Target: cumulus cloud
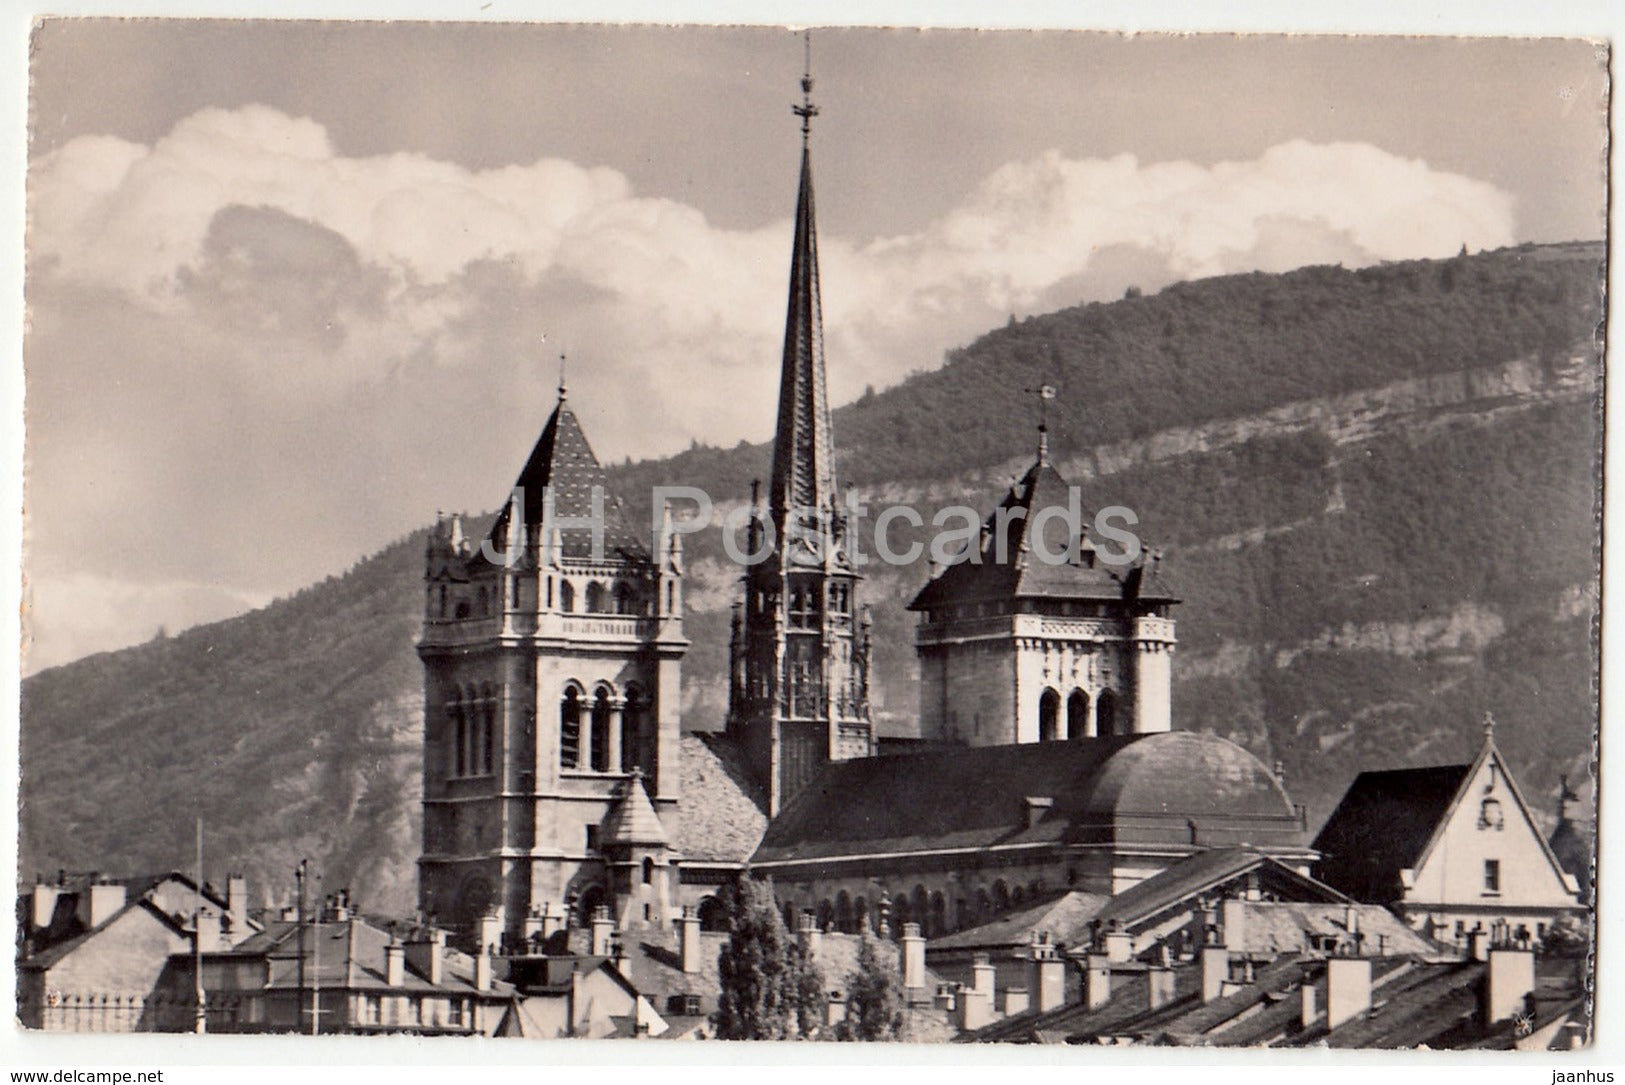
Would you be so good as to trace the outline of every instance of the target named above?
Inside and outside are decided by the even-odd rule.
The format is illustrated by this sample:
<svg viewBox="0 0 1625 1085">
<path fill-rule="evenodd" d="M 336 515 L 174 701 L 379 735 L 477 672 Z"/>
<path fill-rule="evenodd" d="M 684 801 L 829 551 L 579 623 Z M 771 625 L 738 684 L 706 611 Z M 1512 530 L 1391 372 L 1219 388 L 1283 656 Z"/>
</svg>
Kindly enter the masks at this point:
<svg viewBox="0 0 1625 1085">
<path fill-rule="evenodd" d="M 96 570 L 142 625 L 183 624 L 202 612 L 173 586 L 207 580 L 235 599 L 259 598 L 294 589 L 419 524 L 437 508 L 493 506 L 548 409 L 555 354 L 570 351 L 572 396 L 604 458 L 666 454 L 696 438 L 714 443 L 766 438 L 771 422 L 790 235 L 787 221 L 725 230 L 682 202 L 637 194 L 619 172 L 555 159 L 482 171 L 416 154 L 343 157 L 317 122 L 250 105 L 195 113 L 149 146 L 104 136 L 75 138 L 32 164 L 30 177 L 28 390 L 31 574 L 51 578 Z M 832 397 L 838 402 L 924 367 L 1006 316 L 1118 295 L 1129 281 L 1152 290 L 1171 280 L 1239 271 L 1444 255 L 1514 242 L 1512 198 L 1492 186 L 1363 144 L 1294 141 L 1239 163 L 1142 162 L 1131 155 L 1077 161 L 1052 152 L 1008 163 L 974 185 L 956 209 L 910 234 L 874 239 L 820 237 Z M 90 586 L 36 592 L 40 659 L 62 657 L 44 639 L 106 623 L 79 607 Z M 152 585 L 151 606 L 128 601 L 140 584 Z M 164 545 L 184 523 L 188 547 Z"/>
</svg>

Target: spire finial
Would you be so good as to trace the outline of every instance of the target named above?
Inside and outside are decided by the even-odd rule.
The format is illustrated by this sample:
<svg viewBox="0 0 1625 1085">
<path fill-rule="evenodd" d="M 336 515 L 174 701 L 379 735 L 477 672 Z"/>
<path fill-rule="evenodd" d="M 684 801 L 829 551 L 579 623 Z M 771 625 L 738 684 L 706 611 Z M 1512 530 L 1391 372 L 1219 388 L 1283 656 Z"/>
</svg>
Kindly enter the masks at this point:
<svg viewBox="0 0 1625 1085">
<path fill-rule="evenodd" d="M 1048 461 L 1047 403 L 1056 397 L 1056 389 L 1052 385 L 1044 384 L 1036 389 L 1027 389 L 1028 394 L 1034 394 L 1038 399 L 1039 406 L 1038 445 L 1038 460 L 1042 465 Z"/>
<path fill-rule="evenodd" d="M 1493 741 L 1495 722 L 1492 711 L 1485 711 L 1483 723 L 1483 731 L 1486 742 Z"/>
<path fill-rule="evenodd" d="M 559 369 L 558 398 L 561 403 L 567 399 L 566 372 L 567 361 L 565 353 L 561 352 L 559 356 Z"/>
<path fill-rule="evenodd" d="M 810 120 L 819 113 L 818 107 L 812 102 L 811 97 L 814 81 L 810 73 L 810 29 L 804 32 L 804 74 L 800 82 L 803 94 L 802 104 L 792 106 L 793 113 L 800 117 L 804 148 L 808 141 L 810 133 Z"/>
</svg>

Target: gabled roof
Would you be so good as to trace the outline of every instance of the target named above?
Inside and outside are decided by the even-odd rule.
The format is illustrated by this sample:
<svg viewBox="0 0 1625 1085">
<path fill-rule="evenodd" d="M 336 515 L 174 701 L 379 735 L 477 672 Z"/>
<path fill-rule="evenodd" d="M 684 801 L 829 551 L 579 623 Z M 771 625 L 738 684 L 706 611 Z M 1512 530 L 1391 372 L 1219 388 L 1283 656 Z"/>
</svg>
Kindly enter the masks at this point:
<svg viewBox="0 0 1625 1085">
<path fill-rule="evenodd" d="M 560 393 L 561 397 L 514 485 L 524 493 L 523 514 L 528 531 L 535 532 L 543 520 L 545 491 L 552 490 L 555 517 L 567 521 L 589 521 L 593 515 L 593 491 L 596 486 L 603 495 L 603 560 L 649 560 L 649 551 L 641 534 L 633 530 L 619 500 L 610 491 L 607 475 L 591 449 L 575 415 Z M 584 526 L 560 526 L 561 558 L 582 561 L 591 559 L 593 530 Z M 498 516 L 489 535 L 496 549 L 504 548 L 513 505 L 510 501 Z"/>
<path fill-rule="evenodd" d="M 1128 927 L 1251 872 L 1264 871 L 1275 882 L 1290 885 L 1293 899 L 1341 903 L 1349 899 L 1331 887 L 1303 875 L 1263 853 L 1247 846 L 1206 850 L 1184 858 L 1111 898 L 1096 915 L 1102 924 L 1116 922 Z"/>
<path fill-rule="evenodd" d="M 687 733 L 680 740 L 681 801 L 670 836 L 686 865 L 703 864 L 742 865 L 755 852 L 768 825 L 765 796 L 750 774 L 743 753 L 732 739 L 722 733 Z"/>
<path fill-rule="evenodd" d="M 19 970 L 37 971 L 49 969 L 138 912 L 147 915 L 178 937 L 190 941 L 192 934 L 143 895 L 131 899 L 95 928 L 81 928 L 78 932 L 39 951 L 18 962 Z"/>
<path fill-rule="evenodd" d="M 1015 483 L 995 511 L 986 520 L 978 543 L 924 586 L 909 605 L 910 610 L 925 610 L 944 605 L 987 600 L 1037 598 L 1164 602 L 1178 602 L 1158 570 L 1156 561 L 1143 556 L 1130 566 L 1114 566 L 1099 560 L 1092 544 L 1085 536 L 1078 548 L 1077 561 L 1046 561 L 1039 550 L 1059 558 L 1066 553 L 1066 541 L 1057 529 L 1064 521 L 1054 518 L 1042 530 L 1043 540 L 1032 538 L 1032 521 L 1047 508 L 1070 508 L 1070 484 L 1041 456 L 1020 480 Z"/>
<path fill-rule="evenodd" d="M 1279 784 L 1256 757 L 1224 738 L 1196 732 L 1168 732 L 1001 746 L 964 747 L 830 764 L 772 821 L 752 862 L 759 865 L 883 853 L 1110 842 L 1190 847 L 1247 842 L 1302 850 L 1300 822 Z M 1028 803 L 1034 797 L 1051 799 L 1047 808 Z"/>
<path fill-rule="evenodd" d="M 1323 854 L 1317 869 L 1320 879 L 1358 900 L 1386 905 L 1403 897 L 1400 870 L 1414 869 L 1472 772 L 1474 766 L 1465 764 L 1423 768 L 1364 772 L 1358 775 L 1315 839 L 1313 848 Z"/>
<path fill-rule="evenodd" d="M 1472 764 L 1360 774 L 1317 836 L 1314 847 L 1324 854 L 1319 876 L 1359 900 L 1387 904 L 1402 898 L 1401 870 L 1419 870 L 1442 840 L 1447 826 L 1466 800 L 1469 787 L 1487 763 L 1493 760 L 1523 819 L 1556 875 L 1561 879 L 1566 870 L 1539 829 L 1516 782 L 1494 742 L 1492 734 L 1486 729 L 1485 740 Z"/>
<path fill-rule="evenodd" d="M 927 947 L 929 956 L 946 951 L 962 951 L 978 949 L 1017 948 L 1031 944 L 1033 933 L 1048 933 L 1056 944 L 1066 947 L 1082 944 L 1090 935 L 1089 925 L 1109 898 L 1080 890 L 1069 890 L 1048 897 L 1037 903 L 1014 910 L 986 924 L 962 930 L 931 940 Z"/>
</svg>

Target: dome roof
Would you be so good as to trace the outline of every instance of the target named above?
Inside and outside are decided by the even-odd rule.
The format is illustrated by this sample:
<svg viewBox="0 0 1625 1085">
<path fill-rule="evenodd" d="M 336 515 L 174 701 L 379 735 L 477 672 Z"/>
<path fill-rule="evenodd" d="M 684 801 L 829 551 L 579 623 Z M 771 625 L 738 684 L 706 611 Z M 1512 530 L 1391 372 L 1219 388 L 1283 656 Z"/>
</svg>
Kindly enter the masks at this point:
<svg viewBox="0 0 1625 1085">
<path fill-rule="evenodd" d="M 1077 822 L 1079 830 L 1112 829 L 1119 838 L 1125 829 L 1175 817 L 1187 823 L 1192 834 L 1209 834 L 1222 826 L 1234 832 L 1245 824 L 1286 818 L 1298 821 L 1299 815 L 1279 782 L 1257 757 L 1232 741 L 1206 733 L 1176 731 L 1143 736 L 1111 754 L 1099 769 Z M 1190 841 L 1213 845 L 1217 840 Z"/>
</svg>

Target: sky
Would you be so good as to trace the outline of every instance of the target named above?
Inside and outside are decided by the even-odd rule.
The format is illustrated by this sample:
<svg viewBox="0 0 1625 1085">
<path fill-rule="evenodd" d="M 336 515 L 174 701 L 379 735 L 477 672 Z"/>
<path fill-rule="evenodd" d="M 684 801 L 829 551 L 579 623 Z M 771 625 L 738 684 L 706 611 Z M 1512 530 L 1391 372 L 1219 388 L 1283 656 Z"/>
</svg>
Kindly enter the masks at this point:
<svg viewBox="0 0 1625 1085">
<path fill-rule="evenodd" d="M 338 571 L 446 510 L 496 507 L 553 405 L 560 352 L 568 354 L 570 397 L 601 459 L 616 461 L 770 436 L 800 141 L 794 116 L 804 44 L 787 30 L 66 19 L 44 24 L 33 41 L 28 178 L 25 521 L 27 672 L 243 611 Z M 943 353 L 1010 318 L 1194 277 L 1338 262 L 1348 265 L 1603 235 L 1605 64 L 1586 41 L 1120 35 L 1072 33 L 818 30 L 811 45 L 819 115 L 812 132 L 831 399 L 838 404 L 941 364 Z"/>
</svg>

